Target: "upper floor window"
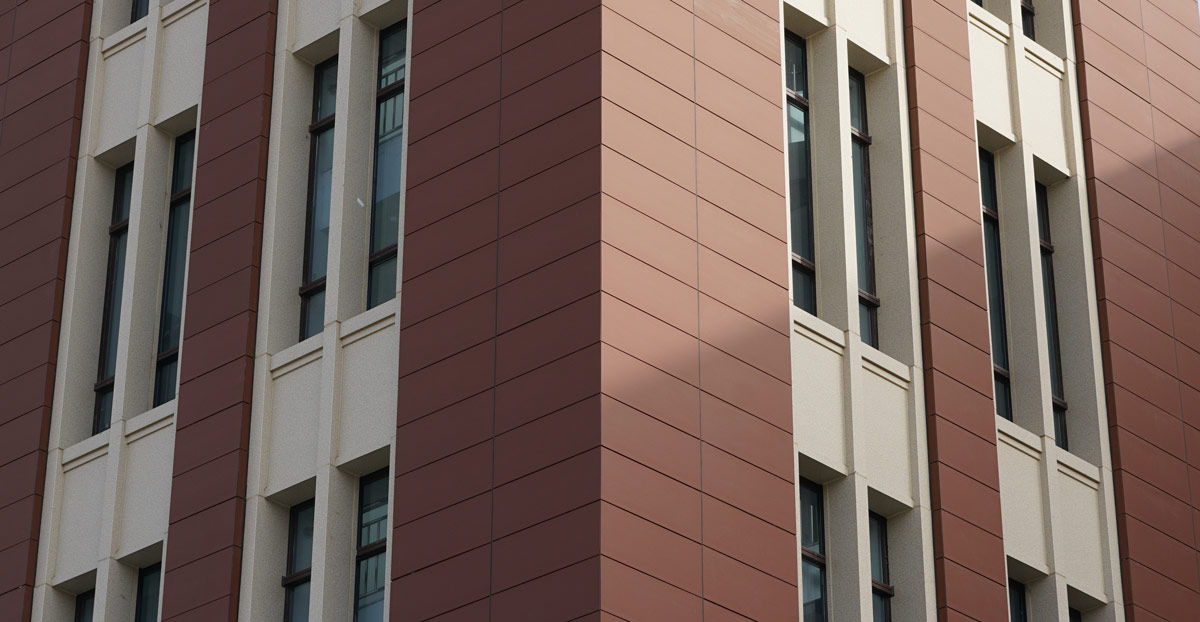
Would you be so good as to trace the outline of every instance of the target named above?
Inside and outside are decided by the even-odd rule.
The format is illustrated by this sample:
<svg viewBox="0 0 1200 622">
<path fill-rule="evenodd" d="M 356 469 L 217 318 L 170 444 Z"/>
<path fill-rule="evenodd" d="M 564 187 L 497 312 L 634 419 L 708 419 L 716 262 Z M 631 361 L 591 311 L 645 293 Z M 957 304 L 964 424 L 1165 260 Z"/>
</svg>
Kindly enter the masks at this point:
<svg viewBox="0 0 1200 622">
<path fill-rule="evenodd" d="M 132 0 L 131 7 L 131 23 L 137 22 L 148 14 L 149 4 L 149 0 Z"/>
<path fill-rule="evenodd" d="M 788 108 L 788 153 L 792 272 L 794 305 L 812 314 L 816 314 L 816 278 L 814 220 L 813 211 L 806 46 L 803 39 L 788 33 L 785 43 L 786 92 Z"/>
<path fill-rule="evenodd" d="M 823 491 L 820 485 L 805 479 L 800 479 L 797 484 L 799 489 L 801 522 L 802 584 L 803 618 L 804 622 L 826 622 L 828 618 L 828 604 L 826 574 L 827 559 L 824 544 L 824 518 Z"/>
<path fill-rule="evenodd" d="M 883 516 L 870 512 L 869 519 L 872 589 L 873 622 L 891 622 L 891 600 L 894 595 L 894 589 L 890 583 L 890 576 L 888 554 L 887 520 Z"/>
<path fill-rule="evenodd" d="M 157 622 L 159 617 L 159 599 L 161 575 L 161 564 L 159 563 L 139 570 L 136 601 L 135 622 Z"/>
<path fill-rule="evenodd" d="M 1009 579 L 1009 594 L 1010 622 L 1029 622 L 1027 606 L 1026 588 L 1024 584 L 1018 581 Z"/>
<path fill-rule="evenodd" d="M 862 74 L 852 69 L 850 73 L 849 86 L 853 175 L 858 273 L 860 335 L 864 343 L 877 348 L 879 344 L 878 317 L 880 302 L 877 294 L 870 177 L 869 150 L 871 143 L 868 127 L 867 106 L 865 78 Z"/>
<path fill-rule="evenodd" d="M 188 248 L 195 138 L 194 131 L 177 137 L 175 143 L 165 256 L 163 266 L 163 282 L 161 299 L 153 402 L 153 406 L 158 406 L 175 398 L 179 372 L 178 357 L 181 336 L 185 278 Z"/>
<path fill-rule="evenodd" d="M 1073 608 L 1068 608 L 1069 618 L 1069 622 L 1083 622 L 1083 617 L 1082 612 L 1078 610 Z"/>
<path fill-rule="evenodd" d="M 311 500 L 293 507 L 290 512 L 287 571 L 281 582 L 285 590 L 285 622 L 308 622 L 309 616 L 314 519 L 314 504 Z"/>
<path fill-rule="evenodd" d="M 998 207 L 997 183 L 994 154 L 981 148 L 979 152 L 984 242 L 993 369 L 996 413 L 1011 421 L 1013 416 L 1009 364 L 1008 340 Z"/>
<path fill-rule="evenodd" d="M 299 291 L 301 303 L 300 339 L 305 339 L 323 331 L 330 227 L 330 212 L 332 187 L 333 151 L 338 66 L 335 58 L 318 66 L 315 72 L 314 87 L 313 120 L 310 126 L 310 170 L 302 284 Z"/>
<path fill-rule="evenodd" d="M 80 594 L 76 598 L 73 622 L 92 622 L 94 613 L 95 590 L 90 590 Z"/>
<path fill-rule="evenodd" d="M 1023 34 L 1030 39 L 1035 39 L 1035 10 L 1032 0 L 1020 0 L 1020 5 Z"/>
<path fill-rule="evenodd" d="M 99 358 L 92 432 L 96 434 L 108 429 L 111 424 L 122 299 L 134 168 L 132 163 L 117 169 L 115 177 L 115 185 L 111 223 L 109 229 L 109 249 L 104 304 L 102 317 Z"/>
<path fill-rule="evenodd" d="M 355 603 L 354 622 L 384 622 L 383 600 L 387 580 L 386 571 L 386 548 L 388 524 L 388 494 L 390 481 L 387 469 L 383 469 L 360 479 L 358 532 L 356 562 Z"/>
<path fill-rule="evenodd" d="M 1054 252 L 1051 236 L 1048 189 L 1038 182 L 1035 186 L 1042 267 L 1044 303 L 1050 371 L 1055 440 L 1057 445 L 1063 449 L 1068 449 L 1067 410 L 1067 402 L 1065 396 L 1063 373 L 1053 260 Z"/>
<path fill-rule="evenodd" d="M 378 72 L 375 159 L 374 194 L 371 216 L 368 268 L 368 294 L 367 307 L 372 308 L 395 297 L 397 288 L 399 218 L 402 193 L 404 135 L 403 131 L 405 83 L 407 54 L 407 32 L 406 21 L 381 32 Z"/>
</svg>

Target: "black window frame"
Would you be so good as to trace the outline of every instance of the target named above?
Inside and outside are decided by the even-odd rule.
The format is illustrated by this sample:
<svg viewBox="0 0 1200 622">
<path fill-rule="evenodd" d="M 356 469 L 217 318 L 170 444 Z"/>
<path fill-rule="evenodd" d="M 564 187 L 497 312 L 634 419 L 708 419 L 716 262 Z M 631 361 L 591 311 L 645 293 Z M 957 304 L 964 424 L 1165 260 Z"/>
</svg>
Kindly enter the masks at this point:
<svg viewBox="0 0 1200 622">
<path fill-rule="evenodd" d="M 299 337 L 302 341 L 323 331 L 324 319 L 324 296 L 320 297 L 321 330 L 308 333 L 310 306 L 314 298 L 326 291 L 327 274 L 313 279 L 310 274 L 312 267 L 313 253 L 317 250 L 312 247 L 312 228 L 315 220 L 319 147 L 319 138 L 326 132 L 333 132 L 336 125 L 336 86 L 335 91 L 334 111 L 323 117 L 319 116 L 322 102 L 322 75 L 329 70 L 338 72 L 338 57 L 335 56 L 317 65 L 314 69 L 314 87 L 312 120 L 309 127 L 310 146 L 303 263 L 301 277 L 302 284 L 298 288 L 301 304 L 299 328 Z M 328 239 L 323 250 L 326 256 L 326 272 L 328 268 Z M 331 205 L 327 205 L 326 210 L 331 209 Z"/>
<path fill-rule="evenodd" d="M 1035 182 L 1035 197 L 1037 210 L 1040 254 L 1042 265 L 1044 308 L 1046 324 L 1046 335 L 1049 359 L 1055 444 L 1062 449 L 1069 451 L 1069 437 L 1066 418 L 1068 407 L 1068 403 L 1065 397 L 1065 380 L 1062 361 L 1061 335 L 1057 301 L 1056 282 L 1053 261 L 1054 251 L 1049 200 L 1049 188 L 1045 185 Z"/>
<path fill-rule="evenodd" d="M 800 535 L 801 553 L 801 599 L 802 607 L 810 601 L 805 600 L 803 570 L 806 565 L 817 569 L 820 574 L 820 600 L 821 618 L 816 622 L 828 622 L 830 618 L 829 611 L 828 558 L 825 535 L 825 523 L 824 490 L 823 486 L 802 477 L 797 479 L 797 485 L 801 490 L 801 531 Z M 811 506 L 815 511 L 813 526 L 819 550 L 805 546 L 805 533 L 804 524 L 808 517 L 805 512 L 804 491 L 809 493 L 815 498 Z"/>
<path fill-rule="evenodd" d="M 1068 622 L 1083 622 L 1083 615 L 1082 611 L 1072 607 L 1068 607 Z"/>
<path fill-rule="evenodd" d="M 367 510 L 365 492 L 368 486 L 381 480 L 389 484 L 389 469 L 386 467 L 360 478 L 358 500 L 358 512 L 356 540 L 355 567 L 354 608 L 353 621 L 359 622 L 360 599 L 364 596 L 360 592 L 364 564 L 368 564 L 376 557 L 383 559 L 386 554 L 391 516 L 387 496 L 385 495 L 385 512 L 383 520 L 384 528 L 383 535 L 377 540 L 364 543 L 363 538 L 364 525 L 363 521 Z M 377 591 L 386 591 L 387 577 L 385 576 L 383 586 Z"/>
<path fill-rule="evenodd" d="M 396 98 L 403 103 L 406 91 L 409 51 L 405 42 L 405 66 L 401 76 L 386 86 L 381 87 L 384 56 L 383 41 L 397 32 L 403 32 L 407 38 L 407 20 L 403 20 L 380 31 L 376 78 L 376 97 L 372 195 L 368 243 L 367 274 L 367 308 L 373 308 L 395 298 L 395 284 L 379 298 L 373 288 L 372 274 L 390 261 L 396 261 L 396 270 L 399 270 L 398 246 L 399 234 L 396 242 L 379 248 L 374 247 L 376 229 L 378 225 L 379 158 L 380 154 L 379 121 L 383 107 Z M 405 133 L 407 129 L 402 127 L 399 140 L 405 140 Z M 396 173 L 402 175 L 403 171 Z"/>
<path fill-rule="evenodd" d="M 815 262 L 816 237 L 815 232 L 815 207 L 813 203 L 810 103 L 808 97 L 808 53 L 805 39 L 789 31 L 785 36 L 785 59 L 788 43 L 794 44 L 799 56 L 796 66 L 800 69 L 795 90 L 785 78 L 784 87 L 789 116 L 788 136 L 791 132 L 790 114 L 793 109 L 798 111 L 803 119 L 805 161 L 803 165 L 808 169 L 803 176 L 806 182 L 804 189 L 790 188 L 789 222 L 792 236 L 790 252 L 792 269 L 793 305 L 813 315 L 817 315 L 817 274 Z M 798 164 L 791 156 L 789 142 L 789 183 Z M 807 218 L 807 236 L 804 240 L 803 228 L 799 222 L 800 218 Z M 803 251 L 807 246 L 813 256 L 806 256 Z"/>
<path fill-rule="evenodd" d="M 875 531 L 871 532 L 872 561 L 873 560 L 877 544 L 881 562 L 881 576 L 876 576 L 872 565 L 872 595 L 882 597 L 883 611 L 879 612 L 874 610 L 876 599 L 872 599 L 873 614 L 874 620 L 879 621 L 879 613 L 882 613 L 882 622 L 892 622 L 892 600 L 895 595 L 895 590 L 890 580 L 890 571 L 887 518 L 875 512 L 870 512 L 868 516 L 870 526 L 878 526 L 879 540 L 874 537 Z"/>
<path fill-rule="evenodd" d="M 93 388 L 96 394 L 93 411 L 92 436 L 108 429 L 111 425 L 112 412 L 116 406 L 112 401 L 115 394 L 116 349 L 120 339 L 120 318 L 122 311 L 122 293 L 124 289 L 124 274 L 128 256 L 128 234 L 130 214 L 132 210 L 132 187 L 135 168 L 132 162 L 116 169 L 114 176 L 114 197 L 109 229 L 109 246 L 96 383 Z M 106 373 L 106 363 L 110 357 L 114 361 L 111 373 Z M 108 410 L 104 411 L 106 397 Z M 116 314 L 116 326 L 112 325 Z"/>
<path fill-rule="evenodd" d="M 160 293 L 158 331 L 156 335 L 155 364 L 153 383 L 152 407 L 156 407 L 171 401 L 177 396 L 179 377 L 179 350 L 183 337 L 182 315 L 186 300 L 186 269 L 190 248 L 190 224 L 194 184 L 194 168 L 197 143 L 196 132 L 192 130 L 179 135 L 174 142 L 171 175 L 172 182 L 171 195 L 168 205 L 168 223 L 164 252 L 162 289 Z M 173 318 L 168 316 L 169 306 L 170 285 L 173 273 L 178 279 L 177 284 L 179 288 L 178 315 Z M 186 167 L 186 186 L 177 186 L 179 172 Z M 182 228 L 182 247 L 173 247 L 178 229 Z M 174 369 L 173 378 L 167 381 L 166 371 Z M 172 322 L 172 332 L 166 333 L 168 322 Z M 168 333 L 175 336 L 174 343 L 168 341 Z M 190 152 L 183 151 L 185 145 L 190 147 Z"/>
<path fill-rule="evenodd" d="M 1029 622 L 1028 608 L 1027 589 L 1025 584 L 1019 581 L 1010 578 L 1008 584 L 1008 589 L 1010 622 Z"/>
<path fill-rule="evenodd" d="M 135 622 L 158 622 L 161 606 L 161 587 L 162 575 L 161 570 L 162 566 L 160 562 L 139 569 L 135 602 Z M 155 601 L 153 614 L 148 618 L 146 616 L 148 612 L 143 609 L 143 590 L 147 585 L 147 578 L 152 575 L 156 578 L 154 583 Z"/>
<path fill-rule="evenodd" d="M 861 112 L 861 127 L 855 127 L 852 114 L 850 133 L 853 151 L 861 154 L 862 166 L 862 179 L 854 179 L 855 207 L 857 213 L 860 200 L 862 209 L 862 227 L 857 226 L 858 218 L 856 213 L 856 253 L 859 263 L 866 262 L 866 275 L 857 275 L 858 287 L 860 336 L 865 344 L 878 349 L 880 344 L 879 323 L 878 317 L 881 301 L 878 295 L 871 184 L 870 160 L 869 155 L 872 139 L 869 133 L 867 87 L 865 75 L 852 68 L 848 71 L 851 84 L 857 81 L 859 99 L 857 103 Z M 850 104 L 853 111 L 855 102 Z"/>
<path fill-rule="evenodd" d="M 93 622 L 94 616 L 95 590 L 93 589 L 78 594 L 75 599 L 73 622 Z"/>
<path fill-rule="evenodd" d="M 315 508 L 315 501 L 311 499 L 294 506 L 289 510 L 288 546 L 286 567 L 287 573 L 281 579 L 281 585 L 285 591 L 284 622 L 300 622 L 293 618 L 292 603 L 292 594 L 295 589 L 311 582 L 311 574 L 312 570 L 311 561 L 311 550 L 309 555 L 310 563 L 306 568 L 295 569 L 295 552 L 296 540 L 299 518 L 303 511 Z"/>
<path fill-rule="evenodd" d="M 996 171 L 995 154 L 981 147 L 979 152 L 981 206 L 985 262 L 988 285 L 988 310 L 991 339 L 991 358 L 993 366 L 994 398 L 996 414 L 1010 421 L 1014 420 L 1012 404 L 1011 365 L 1003 264 L 1003 254 L 999 212 L 999 179 Z M 987 182 L 991 180 L 990 194 Z"/>
<path fill-rule="evenodd" d="M 1020 9 L 1022 24 L 1022 31 L 1025 37 L 1031 40 L 1036 40 L 1035 34 L 1036 34 L 1035 18 L 1036 12 L 1032 0 L 1020 0 Z"/>
</svg>

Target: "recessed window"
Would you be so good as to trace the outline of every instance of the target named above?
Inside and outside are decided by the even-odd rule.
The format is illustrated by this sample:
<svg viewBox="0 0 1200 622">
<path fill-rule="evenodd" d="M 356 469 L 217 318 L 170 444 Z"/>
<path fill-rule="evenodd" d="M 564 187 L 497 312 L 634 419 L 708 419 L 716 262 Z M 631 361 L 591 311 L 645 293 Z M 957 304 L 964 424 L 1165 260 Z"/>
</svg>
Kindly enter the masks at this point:
<svg viewBox="0 0 1200 622">
<path fill-rule="evenodd" d="M 807 58 L 805 40 L 788 32 L 785 42 L 786 97 L 788 106 L 788 153 L 792 272 L 793 278 L 793 305 L 813 314 L 817 313 L 814 221 L 812 197 L 811 159 L 807 73 Z"/>
<path fill-rule="evenodd" d="M 137 22 L 148 14 L 149 0 L 132 0 L 131 5 L 131 23 Z"/>
<path fill-rule="evenodd" d="M 290 512 L 290 516 L 287 573 L 282 580 L 282 585 L 285 589 L 285 622 L 308 622 L 310 597 L 314 514 L 314 504 L 311 500 L 293 507 Z"/>
<path fill-rule="evenodd" d="M 824 512 L 822 487 L 815 483 L 801 478 L 798 482 L 800 501 L 801 523 L 802 580 L 803 620 L 807 622 L 826 622 L 828 618 L 828 600 L 826 574 L 827 559 L 824 544 Z"/>
<path fill-rule="evenodd" d="M 299 291 L 301 302 L 300 340 L 304 340 L 323 331 L 329 240 L 333 161 L 333 149 L 338 65 L 335 57 L 315 69 L 313 115 L 310 127 L 310 170 L 302 284 Z"/>
<path fill-rule="evenodd" d="M 869 513 L 869 528 L 871 560 L 873 622 L 891 622 L 891 601 L 895 593 L 890 581 L 888 554 L 887 520 L 883 516 L 873 513 Z"/>
<path fill-rule="evenodd" d="M 80 594 L 76 598 L 73 622 L 92 622 L 94 614 L 94 608 L 95 594 L 94 590 L 90 590 Z"/>
<path fill-rule="evenodd" d="M 387 468 L 360 479 L 358 532 L 356 562 L 355 603 L 354 622 L 382 622 L 384 618 L 383 602 L 386 583 L 386 542 L 388 526 L 388 494 L 390 481 Z"/>
<path fill-rule="evenodd" d="M 175 141 L 168 223 L 158 335 L 153 405 L 158 406 L 175 398 L 178 381 L 178 357 L 181 334 L 187 254 L 195 141 L 194 131 L 178 137 Z"/>
<path fill-rule="evenodd" d="M 1032 40 L 1035 39 L 1035 10 L 1032 0 L 1021 0 L 1021 14 L 1023 35 Z"/>
<path fill-rule="evenodd" d="M 117 169 L 115 177 L 115 186 L 112 213 L 109 230 L 109 247 L 104 305 L 103 309 L 97 381 L 94 388 L 96 394 L 93 418 L 92 435 L 108 429 L 111 424 L 121 309 L 134 167 L 132 163 Z"/>
<path fill-rule="evenodd" d="M 1053 260 L 1054 248 L 1052 243 L 1048 193 L 1047 187 L 1039 183 L 1035 187 L 1043 279 L 1044 308 L 1047 331 L 1047 342 L 1049 357 L 1055 439 L 1056 444 L 1064 450 L 1069 449 L 1067 423 L 1067 402 L 1065 397 L 1060 338 Z"/>
<path fill-rule="evenodd" d="M 850 69 L 849 92 L 851 119 L 852 155 L 858 274 L 860 335 L 864 343 L 877 348 L 879 344 L 878 323 L 879 300 L 876 289 L 875 258 L 870 182 L 869 150 L 871 139 L 868 130 L 867 107 L 865 77 L 860 73 Z"/>
<path fill-rule="evenodd" d="M 1073 608 L 1069 608 L 1069 622 L 1083 622 L 1083 616 L 1082 612 L 1078 610 Z"/>
<path fill-rule="evenodd" d="M 136 601 L 135 622 L 157 622 L 159 615 L 159 598 L 161 574 L 161 564 L 156 564 L 139 570 Z"/>
<path fill-rule="evenodd" d="M 1018 581 L 1009 579 L 1009 594 L 1010 622 L 1029 622 L 1028 616 L 1027 605 L 1026 588 L 1024 584 Z"/>
<path fill-rule="evenodd" d="M 994 392 L 996 414 L 1009 420 L 1013 420 L 1009 362 L 1008 340 L 998 207 L 997 184 L 994 154 L 983 149 L 979 150 L 984 242 L 994 383 Z"/>
<path fill-rule="evenodd" d="M 395 298 L 398 263 L 397 253 L 399 230 L 400 203 L 403 192 L 402 184 L 404 135 L 404 101 L 407 55 L 407 34 L 406 21 L 381 32 L 377 92 L 374 197 L 372 206 L 368 271 L 368 309 Z"/>
</svg>

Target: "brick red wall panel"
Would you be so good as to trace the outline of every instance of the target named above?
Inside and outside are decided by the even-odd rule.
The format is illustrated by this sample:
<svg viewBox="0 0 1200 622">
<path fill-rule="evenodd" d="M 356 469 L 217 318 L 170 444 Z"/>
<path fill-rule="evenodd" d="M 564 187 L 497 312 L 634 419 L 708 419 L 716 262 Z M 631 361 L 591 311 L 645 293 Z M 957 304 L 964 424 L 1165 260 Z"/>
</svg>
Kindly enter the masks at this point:
<svg viewBox="0 0 1200 622">
<path fill-rule="evenodd" d="M 1200 404 L 1194 398 L 1200 385 L 1200 345 L 1196 338 L 1200 274 L 1200 126 L 1200 16 L 1190 1 L 1161 0 L 1118 3 L 1101 0 L 1074 0 L 1073 9 L 1099 309 L 1126 612 L 1128 619 L 1190 620 L 1200 608 L 1200 588 L 1194 575 L 1200 560 L 1200 470 Z"/>
<path fill-rule="evenodd" d="M 965 3 L 955 1 L 909 0 L 903 4 L 913 158 L 919 281 L 934 531 L 934 547 L 939 619 L 971 619 L 983 622 L 1001 622 L 1007 619 L 1005 559 L 1003 549 L 987 308 L 977 167 L 961 164 L 977 162 Z"/>
<path fill-rule="evenodd" d="M 276 0 L 215 0 L 210 6 L 193 203 L 193 220 L 181 365 L 175 453 L 162 604 L 162 620 L 236 620 L 238 605 L 251 389 L 258 294 L 265 178 L 275 36 Z"/>
<path fill-rule="evenodd" d="M 30 620 L 40 521 L 66 259 L 80 131 L 92 5 L 91 0 L 73 0 L 53 3 L 11 0 L 0 2 L 0 278 L 6 285 L 0 301 L 0 405 L 0 481 L 7 483 L 0 504 L 0 573 L 0 620 Z"/>
</svg>

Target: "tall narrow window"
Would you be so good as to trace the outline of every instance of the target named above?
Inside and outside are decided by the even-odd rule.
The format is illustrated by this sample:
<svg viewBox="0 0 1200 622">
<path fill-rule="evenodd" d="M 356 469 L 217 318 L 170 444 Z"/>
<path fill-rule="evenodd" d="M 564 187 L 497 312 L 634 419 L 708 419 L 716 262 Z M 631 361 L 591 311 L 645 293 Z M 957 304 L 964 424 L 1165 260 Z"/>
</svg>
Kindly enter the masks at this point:
<svg viewBox="0 0 1200 622">
<path fill-rule="evenodd" d="M 95 594 L 94 590 L 90 590 L 80 594 L 76 598 L 73 622 L 92 622 L 94 613 L 93 611 L 94 607 Z"/>
<path fill-rule="evenodd" d="M 873 622 L 891 622 L 891 600 L 894 595 L 894 589 L 890 583 L 888 555 L 887 520 L 883 516 L 870 512 L 869 519 L 872 584 L 873 616 Z"/>
<path fill-rule="evenodd" d="M 382 622 L 384 618 L 383 603 L 386 580 L 386 542 L 388 523 L 388 494 L 389 484 L 388 471 L 384 469 L 361 479 L 360 484 L 358 544 L 356 559 L 355 622 Z"/>
<path fill-rule="evenodd" d="M 149 0 L 132 0 L 131 5 L 131 23 L 137 22 L 148 14 Z"/>
<path fill-rule="evenodd" d="M 1069 608 L 1069 622 L 1083 622 L 1083 617 L 1082 612 L 1078 610 L 1073 608 Z"/>
<path fill-rule="evenodd" d="M 188 249 L 188 236 L 195 141 L 194 131 L 177 138 L 175 142 L 171 190 L 160 314 L 153 405 L 158 406 L 175 398 L 178 375 L 178 352 L 181 335 L 185 272 Z"/>
<path fill-rule="evenodd" d="M 402 194 L 404 97 L 407 54 L 407 36 L 406 21 L 381 32 L 378 76 L 374 195 L 371 218 L 370 251 L 368 263 L 368 308 L 372 308 L 395 297 L 398 260 L 397 256 L 400 204 Z"/>
<path fill-rule="evenodd" d="M 1018 581 L 1009 579 L 1009 594 L 1010 622 L 1028 622 L 1027 600 L 1026 595 L 1026 588 L 1024 584 Z"/>
<path fill-rule="evenodd" d="M 828 618 L 826 575 L 827 560 L 824 545 L 824 515 L 822 486 L 805 479 L 800 479 L 798 483 L 800 499 L 801 523 L 802 579 L 803 621 L 808 622 L 827 622 Z"/>
<path fill-rule="evenodd" d="M 785 42 L 786 70 L 786 92 L 788 107 L 788 151 L 793 297 L 794 305 L 812 314 L 816 314 L 816 278 L 814 222 L 812 200 L 812 189 L 806 46 L 803 39 L 788 32 Z"/>
<path fill-rule="evenodd" d="M 869 149 L 871 143 L 868 127 L 865 79 L 861 73 L 850 69 L 849 92 L 851 120 L 852 154 L 858 271 L 860 333 L 863 341 L 874 348 L 879 346 L 878 323 L 878 311 L 880 304 L 876 288 L 875 259 L 870 182 Z"/>
<path fill-rule="evenodd" d="M 1037 183 L 1035 187 L 1043 278 L 1043 288 L 1050 370 L 1055 439 L 1057 445 L 1064 450 L 1068 449 L 1068 432 L 1066 423 L 1067 403 L 1065 396 L 1056 295 L 1056 288 L 1053 265 L 1054 248 L 1052 243 L 1047 186 Z"/>
<path fill-rule="evenodd" d="M 132 162 L 116 171 L 113 205 L 109 231 L 109 247 L 104 306 L 102 320 L 98 369 L 92 433 L 96 434 L 108 429 L 111 423 L 122 298 L 128 230 L 134 168 Z"/>
<path fill-rule="evenodd" d="M 285 589 L 285 622 L 309 622 L 309 613 L 313 536 L 314 504 L 311 500 L 291 508 L 290 516 L 287 573 L 282 580 L 282 585 Z"/>
<path fill-rule="evenodd" d="M 1032 0 L 1021 0 L 1021 13 L 1023 34 L 1030 39 L 1035 39 L 1035 10 Z"/>
<path fill-rule="evenodd" d="M 993 154 L 985 150 L 979 150 L 984 242 L 993 369 L 996 413 L 1011 421 L 1013 417 L 1011 399 L 1008 340 L 1002 262 L 996 174 Z"/>
<path fill-rule="evenodd" d="M 333 148 L 337 82 L 337 58 L 324 63 L 315 69 L 313 119 L 310 128 L 310 171 L 302 284 L 299 291 L 301 302 L 300 340 L 307 339 L 323 330 L 326 286 L 333 162 Z"/>
<path fill-rule="evenodd" d="M 161 564 L 157 564 L 139 570 L 136 601 L 135 622 L 157 622 L 159 615 L 159 599 L 161 572 Z"/>
</svg>

